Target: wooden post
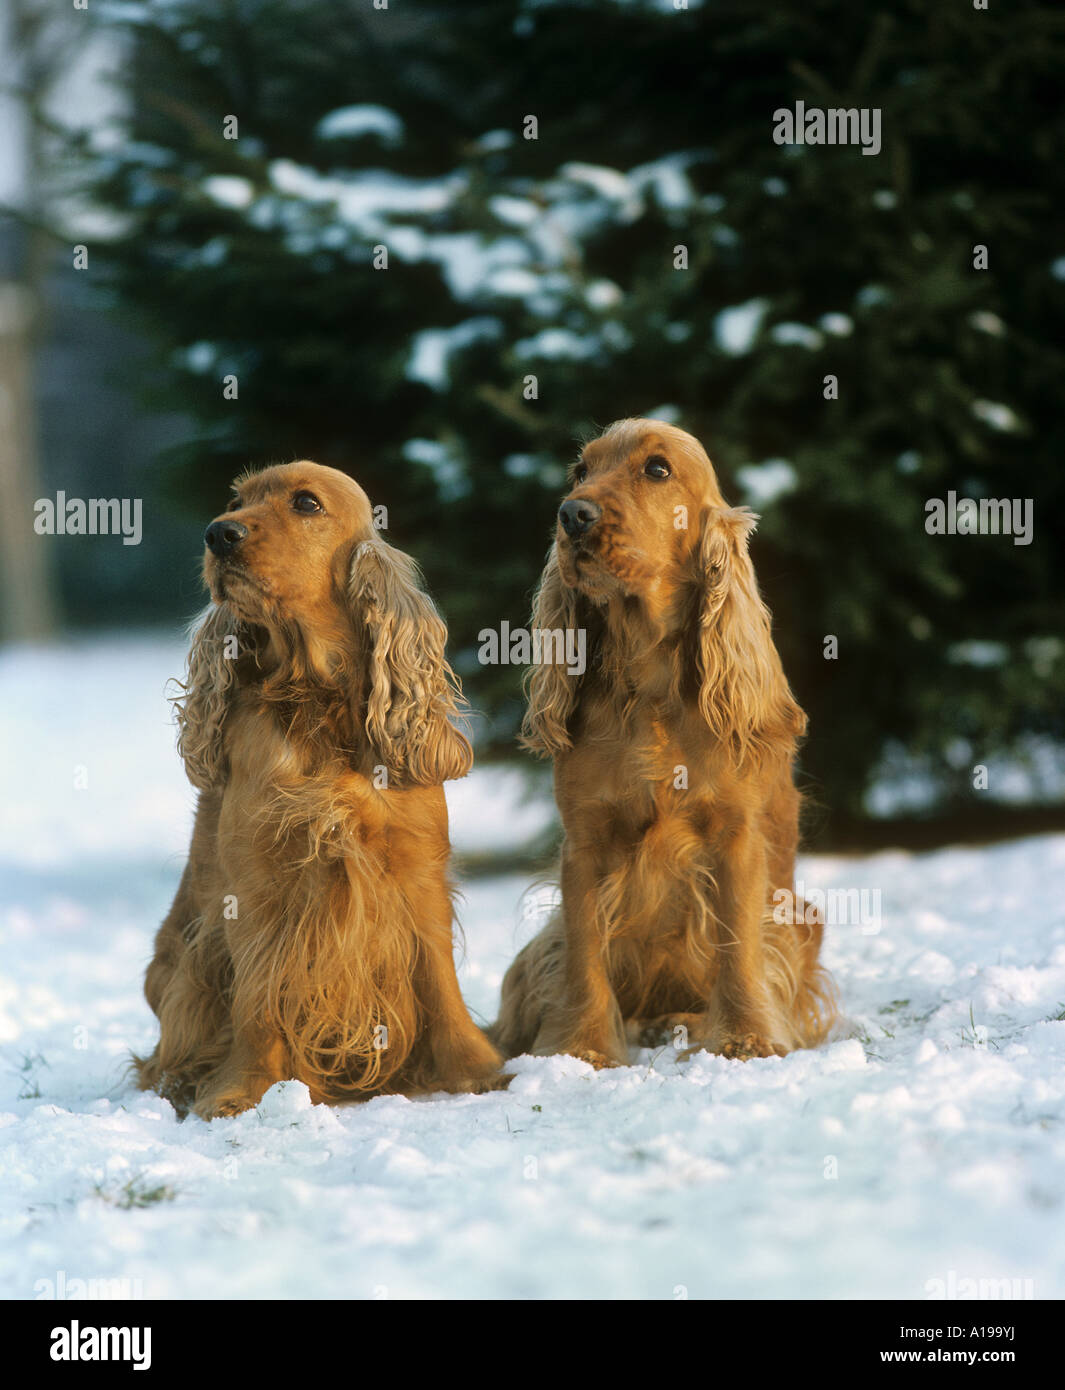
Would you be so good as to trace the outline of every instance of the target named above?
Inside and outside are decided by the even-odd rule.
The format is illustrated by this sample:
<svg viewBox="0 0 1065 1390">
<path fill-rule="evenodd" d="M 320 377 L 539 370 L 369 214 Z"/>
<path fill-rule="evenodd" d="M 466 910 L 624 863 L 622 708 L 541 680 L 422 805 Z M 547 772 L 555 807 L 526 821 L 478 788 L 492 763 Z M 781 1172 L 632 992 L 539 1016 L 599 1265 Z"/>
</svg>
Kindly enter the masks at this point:
<svg viewBox="0 0 1065 1390">
<path fill-rule="evenodd" d="M 56 622 L 52 556 L 48 549 L 55 539 L 34 533 L 34 503 L 41 494 L 37 457 L 32 360 L 33 309 L 32 294 L 25 286 L 12 281 L 0 281 L 0 596 L 0 641 L 35 640 L 55 634 Z"/>
</svg>

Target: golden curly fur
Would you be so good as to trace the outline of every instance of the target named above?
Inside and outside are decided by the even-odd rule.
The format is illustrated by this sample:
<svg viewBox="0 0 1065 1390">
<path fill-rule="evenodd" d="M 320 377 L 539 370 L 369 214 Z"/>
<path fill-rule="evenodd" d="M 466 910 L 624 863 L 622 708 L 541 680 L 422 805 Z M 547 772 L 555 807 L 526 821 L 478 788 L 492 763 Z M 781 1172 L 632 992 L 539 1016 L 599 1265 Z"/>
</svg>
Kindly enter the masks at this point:
<svg viewBox="0 0 1065 1390">
<path fill-rule="evenodd" d="M 505 1054 L 569 1052 L 603 1066 L 627 1061 L 627 1045 L 661 1038 L 739 1058 L 780 1054 L 823 1041 L 835 1017 L 833 984 L 818 962 L 823 926 L 816 912 L 793 900 L 800 799 L 791 772 L 805 721 L 784 676 L 746 547 L 757 518 L 747 508 L 727 506 L 704 448 L 690 434 L 653 418 L 618 421 L 582 450 L 536 597 L 532 625 L 541 629 L 585 629 L 588 669 L 577 677 L 560 664 L 540 664 L 529 672 L 525 744 L 554 762 L 556 798 L 563 825 L 560 911 L 519 954 L 503 981 L 501 1015 L 490 1034 Z"/>
<path fill-rule="evenodd" d="M 134 1059 L 140 1084 L 207 1118 L 248 1109 L 278 1079 L 305 1081 L 315 1101 L 357 1099 L 380 1093 L 480 1090 L 498 1084 L 499 1055 L 468 1016 L 454 970 L 447 811 L 441 782 L 465 775 L 473 761 L 469 743 L 451 722 L 460 710 L 460 688 L 445 658 L 446 631 L 410 559 L 378 537 L 366 493 L 345 474 L 303 460 L 239 478 L 231 508 L 208 527 L 204 574 L 214 602 L 194 632 L 182 696 L 177 699 L 180 754 L 200 795 L 189 857 L 173 906 L 159 930 L 144 992 L 160 1023 L 160 1039 L 151 1057 Z"/>
</svg>

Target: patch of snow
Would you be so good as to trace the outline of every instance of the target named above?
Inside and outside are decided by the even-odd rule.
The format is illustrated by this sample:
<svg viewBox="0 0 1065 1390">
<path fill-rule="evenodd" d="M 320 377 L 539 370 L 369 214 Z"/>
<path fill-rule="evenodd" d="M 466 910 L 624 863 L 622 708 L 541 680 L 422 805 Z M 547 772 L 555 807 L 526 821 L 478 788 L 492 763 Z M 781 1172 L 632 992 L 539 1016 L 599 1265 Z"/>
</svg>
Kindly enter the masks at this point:
<svg viewBox="0 0 1065 1390">
<path fill-rule="evenodd" d="M 370 134 L 378 136 L 384 146 L 395 147 L 402 143 L 403 122 L 394 112 L 382 106 L 373 104 L 359 104 L 336 109 L 321 119 L 315 129 L 316 135 L 322 139 L 356 138 Z"/>
<path fill-rule="evenodd" d="M 233 175 L 216 175 L 203 179 L 201 186 L 207 197 L 220 206 L 241 210 L 250 206 L 255 196 L 255 188 L 249 179 Z"/>
<path fill-rule="evenodd" d="M 642 194 L 651 191 L 661 207 L 673 211 L 689 210 L 695 201 L 695 193 L 687 173 L 687 167 L 692 157 L 682 154 L 673 154 L 633 168 L 628 175 L 634 187 Z"/>
<path fill-rule="evenodd" d="M 947 650 L 947 660 L 952 664 L 982 667 L 1001 665 L 1009 658 L 1009 647 L 1001 642 L 970 640 L 950 645 Z"/>
<path fill-rule="evenodd" d="M 499 338 L 503 327 L 498 319 L 487 316 L 476 316 L 448 329 L 424 329 L 416 334 L 406 372 L 410 379 L 422 381 L 442 391 L 450 384 L 449 359 L 452 352 L 479 340 Z"/>
<path fill-rule="evenodd" d="M 1006 331 L 1006 327 L 1002 319 L 996 314 L 986 311 L 975 311 L 968 316 L 970 325 L 979 331 L 995 336 L 1003 336 Z"/>
<path fill-rule="evenodd" d="M 971 410 L 975 416 L 993 429 L 1005 432 L 1020 432 L 1023 428 L 1022 421 L 1010 407 L 1004 404 L 985 400 L 972 401 Z"/>
<path fill-rule="evenodd" d="M 773 341 L 783 345 L 799 345 L 811 351 L 822 347 L 824 340 L 823 334 L 805 324 L 793 322 L 782 322 L 772 326 L 769 332 Z"/>
<path fill-rule="evenodd" d="M 846 337 L 852 333 L 854 325 L 852 318 L 848 315 L 840 313 L 825 313 L 818 321 L 820 327 L 824 332 L 834 336 Z"/>
<path fill-rule="evenodd" d="M 599 334 L 580 335 L 568 329 L 556 328 L 547 328 L 532 336 L 515 342 L 513 350 L 517 358 L 537 358 L 586 360 L 596 357 L 602 349 L 602 340 Z"/>
<path fill-rule="evenodd" d="M 757 335 L 769 306 L 769 301 L 763 298 L 757 298 L 721 311 L 714 320 L 714 333 L 716 341 L 723 351 L 733 355 L 740 355 L 750 350 Z"/>
<path fill-rule="evenodd" d="M 465 495 L 469 487 L 467 472 L 463 462 L 453 451 L 449 445 L 439 441 L 421 438 L 412 438 L 403 445 L 403 453 L 406 458 L 431 468 L 443 497 L 454 498 Z"/>
<path fill-rule="evenodd" d="M 788 460 L 778 458 L 744 466 L 736 470 L 736 477 L 744 491 L 748 503 L 756 508 L 767 506 L 796 489 L 798 485 L 798 475 L 794 467 Z"/>
</svg>

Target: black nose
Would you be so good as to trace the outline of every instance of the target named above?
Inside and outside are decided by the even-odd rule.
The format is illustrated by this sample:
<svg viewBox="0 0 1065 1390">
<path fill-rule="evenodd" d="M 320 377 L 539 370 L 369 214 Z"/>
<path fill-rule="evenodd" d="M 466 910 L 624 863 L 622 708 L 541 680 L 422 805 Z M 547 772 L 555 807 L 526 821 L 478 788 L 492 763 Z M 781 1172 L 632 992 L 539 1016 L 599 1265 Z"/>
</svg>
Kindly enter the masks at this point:
<svg viewBox="0 0 1065 1390">
<path fill-rule="evenodd" d="M 205 544 L 217 558 L 226 558 L 241 543 L 248 533 L 248 528 L 239 522 L 228 520 L 218 520 L 211 523 L 205 531 Z"/>
<path fill-rule="evenodd" d="M 602 508 L 591 500 L 566 500 L 559 509 L 559 520 L 567 535 L 573 540 L 582 536 L 596 524 L 602 515 Z"/>
</svg>

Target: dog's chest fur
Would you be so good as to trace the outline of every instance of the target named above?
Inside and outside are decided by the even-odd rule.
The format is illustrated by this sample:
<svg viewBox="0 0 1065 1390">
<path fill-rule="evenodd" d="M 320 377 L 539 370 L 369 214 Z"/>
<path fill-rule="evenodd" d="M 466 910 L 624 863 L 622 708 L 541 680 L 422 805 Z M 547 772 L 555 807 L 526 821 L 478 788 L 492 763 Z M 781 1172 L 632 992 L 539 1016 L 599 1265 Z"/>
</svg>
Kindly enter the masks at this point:
<svg viewBox="0 0 1065 1390">
<path fill-rule="evenodd" d="M 586 846 L 595 858 L 608 935 L 674 935 L 696 930 L 704 934 L 715 893 L 715 866 L 734 824 L 733 776 L 727 756 L 708 745 L 705 728 L 681 715 L 649 705 L 630 712 L 625 728 L 615 735 L 595 717 L 607 711 L 591 708 L 580 744 L 558 762 L 559 803 L 569 808 L 565 833 L 574 846 Z M 632 905 L 640 904 L 638 920 Z"/>
</svg>

